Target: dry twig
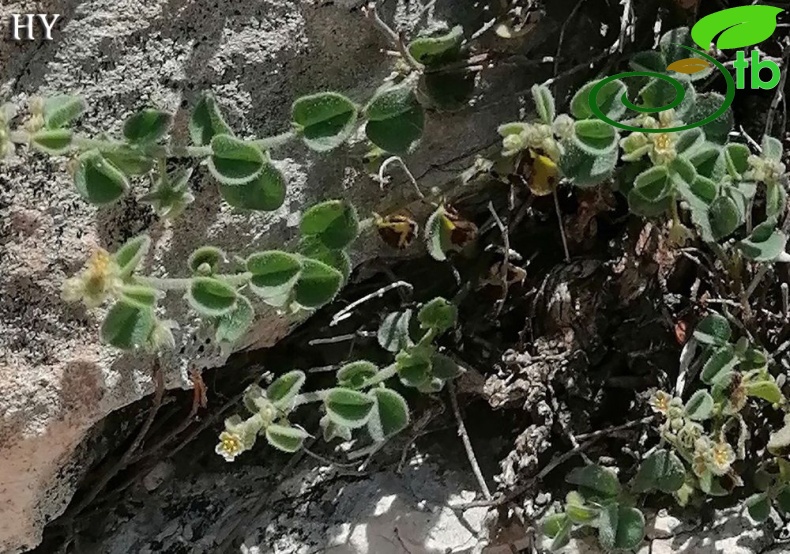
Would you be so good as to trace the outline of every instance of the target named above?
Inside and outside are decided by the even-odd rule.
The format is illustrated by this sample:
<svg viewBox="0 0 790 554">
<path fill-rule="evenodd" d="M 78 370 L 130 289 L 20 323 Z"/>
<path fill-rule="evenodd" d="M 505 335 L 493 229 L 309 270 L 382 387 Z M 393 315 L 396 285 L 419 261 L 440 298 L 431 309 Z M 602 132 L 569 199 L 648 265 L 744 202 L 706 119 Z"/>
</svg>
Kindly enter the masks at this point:
<svg viewBox="0 0 790 554">
<path fill-rule="evenodd" d="M 461 415 L 457 400 L 455 386 L 453 382 L 448 382 L 448 387 L 452 408 L 455 415 L 458 426 L 458 433 L 461 438 L 465 448 L 472 470 L 485 497 L 489 502 L 493 498 L 482 474 L 473 449 Z"/>
</svg>

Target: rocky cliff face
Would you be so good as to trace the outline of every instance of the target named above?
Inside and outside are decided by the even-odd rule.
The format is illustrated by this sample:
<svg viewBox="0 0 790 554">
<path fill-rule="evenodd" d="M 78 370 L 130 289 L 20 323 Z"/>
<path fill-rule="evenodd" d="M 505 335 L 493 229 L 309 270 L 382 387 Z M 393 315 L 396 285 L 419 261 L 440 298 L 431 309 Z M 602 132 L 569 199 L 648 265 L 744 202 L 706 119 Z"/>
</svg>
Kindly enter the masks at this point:
<svg viewBox="0 0 790 554">
<path fill-rule="evenodd" d="M 399 191 L 386 194 L 363 172 L 352 148 L 320 157 L 297 145 L 278 152 L 279 165 L 289 178 L 286 203 L 275 213 L 245 213 L 223 204 L 205 170 L 198 168 L 192 182 L 197 200 L 175 225 L 164 224 L 132 195 L 115 205 L 96 210 L 78 197 L 66 169 L 68 159 L 20 150 L 14 159 L 0 166 L 0 435 L 0 552 L 16 552 L 37 545 L 42 525 L 64 509 L 91 453 L 73 456 L 86 431 L 111 412 L 151 393 L 151 358 L 139 355 L 123 355 L 100 344 L 97 331 L 103 313 L 63 304 L 58 294 L 61 281 L 78 270 L 94 246 L 113 249 L 137 233 L 148 232 L 155 242 L 145 268 L 158 275 L 184 276 L 184 261 L 195 247 L 209 243 L 241 254 L 290 242 L 300 213 L 308 204 L 335 197 L 351 198 L 365 216 L 375 209 L 398 205 Z M 176 113 L 176 137 L 185 141 L 185 121 L 200 91 L 212 89 L 239 136 L 264 136 L 284 130 L 293 98 L 312 92 L 337 89 L 361 102 L 391 70 L 383 38 L 362 16 L 355 1 L 243 0 L 13 0 L 4 2 L 0 14 L 5 27 L 12 13 L 61 13 L 52 41 L 12 43 L 5 32 L 0 40 L 0 98 L 23 105 L 32 97 L 59 93 L 84 94 L 90 107 L 78 124 L 86 133 L 118 132 L 124 119 L 140 108 L 154 105 Z M 470 156 L 495 141 L 496 123 L 517 117 L 513 93 L 528 84 L 528 77 L 514 74 L 495 86 L 483 83 L 485 102 L 472 114 L 431 116 L 422 148 L 408 163 L 425 187 L 444 182 L 469 162 Z M 220 367 L 225 360 L 179 297 L 165 305 L 173 318 L 182 322 L 176 352 L 164 361 L 168 388 L 187 386 L 186 373 L 190 367 Z M 408 29 L 423 29 L 449 21 L 462 23 L 467 2 L 425 3 L 404 0 L 383 3 L 383 17 Z M 265 311 L 240 349 L 270 345 L 286 334 L 293 322 Z M 356 261 L 375 255 L 377 242 L 364 238 L 357 244 Z"/>
</svg>

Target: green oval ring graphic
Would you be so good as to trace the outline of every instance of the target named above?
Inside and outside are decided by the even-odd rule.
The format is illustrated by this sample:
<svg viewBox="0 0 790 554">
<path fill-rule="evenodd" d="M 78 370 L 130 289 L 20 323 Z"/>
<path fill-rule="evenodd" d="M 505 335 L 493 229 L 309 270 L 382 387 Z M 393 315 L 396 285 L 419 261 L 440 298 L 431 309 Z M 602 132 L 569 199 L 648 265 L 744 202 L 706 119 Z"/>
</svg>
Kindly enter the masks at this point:
<svg viewBox="0 0 790 554">
<path fill-rule="evenodd" d="M 727 84 L 725 98 L 721 107 L 709 116 L 701 121 L 678 127 L 652 129 L 640 127 L 629 126 L 611 119 L 598 106 L 597 97 L 604 86 L 615 80 L 628 77 L 643 76 L 660 79 L 671 84 L 675 88 L 676 96 L 674 100 L 666 106 L 655 108 L 647 108 L 633 104 L 624 93 L 621 99 L 624 105 L 630 109 L 642 113 L 659 113 L 674 108 L 682 102 L 685 96 L 685 91 L 681 82 L 665 74 L 644 71 L 626 72 L 610 76 L 597 83 L 591 90 L 589 96 L 589 105 L 594 115 L 603 121 L 615 127 L 630 131 L 649 133 L 667 133 L 684 131 L 705 125 L 715 120 L 725 113 L 734 101 L 736 86 L 734 79 L 722 64 L 706 53 L 682 44 L 675 45 L 699 55 L 718 68 L 725 79 Z"/>
</svg>

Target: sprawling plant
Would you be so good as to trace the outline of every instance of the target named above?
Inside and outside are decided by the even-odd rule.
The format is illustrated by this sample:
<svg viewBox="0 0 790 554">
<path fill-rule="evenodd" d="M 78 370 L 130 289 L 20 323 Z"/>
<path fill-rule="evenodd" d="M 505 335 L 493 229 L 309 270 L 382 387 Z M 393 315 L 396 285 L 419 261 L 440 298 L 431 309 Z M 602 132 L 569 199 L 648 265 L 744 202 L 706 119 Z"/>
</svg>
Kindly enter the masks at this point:
<svg viewBox="0 0 790 554">
<path fill-rule="evenodd" d="M 248 296 L 255 295 L 268 305 L 287 311 L 316 309 L 331 301 L 340 290 L 350 271 L 350 262 L 346 250 L 359 234 L 359 223 L 355 208 L 344 201 L 334 200 L 314 205 L 303 214 L 300 226 L 302 235 L 297 253 L 273 250 L 250 253 L 246 258 L 236 257 L 230 262 L 226 253 L 213 246 L 202 246 L 191 254 L 186 264 L 189 277 L 165 278 L 140 275 L 138 269 L 151 244 L 150 237 L 143 235 L 132 239 L 113 254 L 100 249 L 90 257 L 82 273 L 64 282 L 62 296 L 68 302 L 82 301 L 87 307 L 97 307 L 109 301 L 113 303 L 101 327 L 102 340 L 113 346 L 123 349 L 143 348 L 154 351 L 175 346 L 171 329 L 177 324 L 170 320 L 162 321 L 156 314 L 157 302 L 168 292 L 180 292 L 191 308 L 214 326 L 218 343 L 228 348 L 245 335 L 255 318 L 255 310 Z M 228 271 L 223 271 L 225 265 L 231 265 Z"/>
<path fill-rule="evenodd" d="M 705 243 L 738 250 L 745 258 L 760 262 L 790 261 L 785 249 L 788 236 L 776 226 L 784 212 L 787 198 L 787 178 L 781 141 L 765 135 L 758 154 L 753 154 L 746 144 L 729 142 L 734 120 L 730 109 L 703 126 L 679 132 L 670 130 L 684 127 L 686 122 L 703 121 L 723 105 L 724 97 L 715 92 L 697 93 L 693 84 L 711 73 L 708 68 L 691 75 L 671 72 L 684 89 L 683 101 L 673 109 L 662 110 L 678 96 L 675 87 L 661 79 L 644 77 L 628 86 L 619 78 L 594 81 L 582 87 L 570 102 L 570 114 L 556 114 L 554 97 L 546 86 L 536 85 L 532 90 L 539 121 L 530 123 L 516 122 L 500 126 L 503 157 L 510 160 L 509 173 L 524 176 L 531 191 L 537 195 L 551 194 L 562 179 L 581 189 L 609 182 L 626 197 L 632 213 L 646 217 L 670 217 L 671 237 L 676 244 L 683 244 L 693 237 L 692 227 Z M 690 43 L 688 29 L 680 28 L 661 37 L 661 52 L 641 52 L 632 57 L 631 66 L 638 71 L 648 70 L 653 74 L 668 73 L 667 65 L 681 57 L 683 44 Z M 642 127 L 644 131 L 630 131 L 623 138 L 619 129 L 604 121 L 590 108 L 590 96 L 593 92 L 600 111 L 608 118 L 629 127 Z M 757 224 L 753 220 L 753 203 L 759 191 L 765 196 L 764 219 Z M 640 100 L 638 107 L 626 99 L 633 92 Z M 684 224 L 680 210 L 688 214 L 692 228 Z M 663 110 L 655 116 L 648 113 Z"/>
<path fill-rule="evenodd" d="M 269 444 L 285 452 L 296 452 L 309 435 L 304 429 L 291 423 L 289 418 L 296 409 L 306 404 L 321 403 L 323 415 L 320 424 L 326 442 L 336 439 L 351 440 L 353 431 L 364 428 L 375 446 L 404 429 L 409 423 L 408 405 L 399 392 L 386 386 L 387 381 L 397 376 L 403 385 L 427 393 L 439 392 L 447 381 L 456 378 L 463 371 L 452 358 L 439 352 L 434 340 L 455 325 L 457 308 L 443 298 L 436 298 L 421 307 L 412 325 L 412 310 L 393 313 L 385 318 L 378 331 L 379 344 L 395 356 L 394 362 L 382 369 L 368 360 L 358 360 L 345 365 L 336 372 L 337 386 L 330 389 L 308 392 L 300 392 L 307 379 L 303 371 L 293 371 L 279 377 L 265 391 L 256 385 L 249 387 L 244 395 L 244 404 L 251 415 L 245 419 L 237 415 L 226 420 L 216 451 L 228 461 L 233 461 L 237 455 L 252 448 L 258 435 L 264 435 Z M 421 333 L 417 341 L 412 340 L 417 325 Z"/>
</svg>

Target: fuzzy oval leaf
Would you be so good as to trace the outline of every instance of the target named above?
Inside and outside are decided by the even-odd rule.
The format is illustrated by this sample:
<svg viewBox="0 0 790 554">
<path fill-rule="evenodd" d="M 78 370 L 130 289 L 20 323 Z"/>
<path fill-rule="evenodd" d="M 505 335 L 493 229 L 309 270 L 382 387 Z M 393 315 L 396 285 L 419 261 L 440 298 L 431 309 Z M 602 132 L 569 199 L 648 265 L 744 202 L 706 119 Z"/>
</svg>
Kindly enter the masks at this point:
<svg viewBox="0 0 790 554">
<path fill-rule="evenodd" d="M 738 363 L 733 347 L 729 343 L 716 349 L 703 366 L 701 377 L 702 381 L 709 385 L 725 377 L 734 370 Z"/>
<path fill-rule="evenodd" d="M 762 5 L 752 5 L 731 8 L 714 12 L 698 21 L 690 32 L 695 43 L 706 51 L 717 36 L 716 47 L 720 49 L 729 49 L 744 48 L 755 45 L 771 37 L 776 29 L 778 14 L 785 10 L 781 8 Z"/>
<path fill-rule="evenodd" d="M 750 517 L 759 523 L 766 521 L 770 516 L 770 512 L 771 508 L 770 501 L 764 494 L 758 494 L 747 499 L 746 504 Z"/>
<path fill-rule="evenodd" d="M 365 426 L 372 412 L 375 405 L 375 399 L 368 395 L 357 391 L 343 388 L 337 388 L 330 391 L 325 401 L 325 405 L 327 414 L 334 423 L 352 429 L 360 428 Z"/>
<path fill-rule="evenodd" d="M 711 395 L 705 390 L 702 389 L 695 392 L 685 405 L 684 409 L 687 416 L 694 421 L 703 421 L 710 418 L 714 407 L 714 401 Z"/>
<path fill-rule="evenodd" d="M 173 115 L 156 109 L 145 109 L 133 115 L 124 123 L 123 130 L 123 135 L 129 142 L 137 144 L 150 144 L 156 142 L 168 133 L 173 121 Z"/>
<path fill-rule="evenodd" d="M 445 381 L 454 379 L 460 376 L 465 371 L 450 357 L 440 353 L 435 353 L 431 359 L 432 371 L 432 375 L 436 378 Z"/>
<path fill-rule="evenodd" d="M 411 387 L 419 387 L 427 383 L 432 377 L 431 359 L 420 350 L 415 349 L 410 351 L 401 351 L 396 356 L 397 373 L 404 385 Z"/>
<path fill-rule="evenodd" d="M 272 382 L 266 390 L 266 395 L 269 401 L 280 407 L 288 405 L 300 391 L 306 379 L 305 373 L 299 370 L 293 370 L 282 375 Z"/>
<path fill-rule="evenodd" d="M 331 301 L 339 291 L 343 283 L 343 275 L 336 269 L 314 259 L 304 258 L 302 262 L 302 271 L 295 287 L 295 299 L 297 303 L 306 308 L 317 308 Z"/>
<path fill-rule="evenodd" d="M 355 240 L 359 233 L 359 222 L 355 207 L 344 200 L 331 200 L 310 207 L 302 216 L 300 226 L 302 234 L 310 236 L 316 236 L 328 249 L 343 249 Z"/>
<path fill-rule="evenodd" d="M 421 307 L 418 313 L 418 320 L 422 329 L 435 329 L 438 333 L 442 333 L 450 329 L 455 325 L 457 318 L 457 310 L 456 306 L 447 300 L 441 297 L 436 297 L 425 304 Z"/>
<path fill-rule="evenodd" d="M 724 104 L 725 98 L 721 94 L 713 92 L 709 92 L 696 95 L 693 108 L 689 109 L 689 114 L 684 118 L 689 121 L 702 121 L 715 112 Z M 728 108 L 725 112 L 712 122 L 706 124 L 701 127 L 707 139 L 714 143 L 722 145 L 727 143 L 729 135 L 734 126 L 734 115 L 732 109 Z"/>
<path fill-rule="evenodd" d="M 454 61 L 459 55 L 461 46 L 463 39 L 463 28 L 460 26 L 455 26 L 447 33 L 439 36 L 431 37 L 421 37 L 414 40 L 408 45 L 409 52 L 418 62 L 428 66 L 436 66 L 450 61 Z"/>
<path fill-rule="evenodd" d="M 583 150 L 594 155 L 600 155 L 616 148 L 619 136 L 613 127 L 603 121 L 595 119 L 583 120 L 574 122 L 574 137 L 578 146 Z"/>
<path fill-rule="evenodd" d="M 344 365 L 338 370 L 337 375 L 338 384 L 349 389 L 361 389 L 366 381 L 378 373 L 378 367 L 370 361 L 365 360 L 361 360 Z"/>
<path fill-rule="evenodd" d="M 302 268 L 302 262 L 298 256 L 280 251 L 266 251 L 253 254 L 246 260 L 247 271 L 253 274 L 250 280 L 250 287 L 252 291 L 270 305 L 277 306 L 282 306 L 289 300 L 291 292 L 299 278 Z"/>
<path fill-rule="evenodd" d="M 64 129 L 43 129 L 31 135 L 30 142 L 34 147 L 46 153 L 53 155 L 61 155 L 67 153 L 70 149 L 72 144 L 73 134 L 70 130 Z"/>
<path fill-rule="evenodd" d="M 566 495 L 565 512 L 572 522 L 581 525 L 588 525 L 595 521 L 599 514 L 599 509 L 593 506 L 587 505 L 582 495 L 576 491 L 571 491 Z"/>
<path fill-rule="evenodd" d="M 620 119 L 626 113 L 627 109 L 625 105 L 622 101 L 622 97 L 627 93 L 627 89 L 624 83 L 619 80 L 613 80 L 604 85 L 598 94 L 596 100 L 602 112 L 610 118 L 614 120 Z M 586 84 L 574 95 L 570 107 L 572 115 L 577 119 L 588 119 L 594 116 L 590 106 L 590 94 L 592 90 L 601 80 L 597 80 Z"/>
<path fill-rule="evenodd" d="M 234 208 L 259 211 L 274 211 L 280 208 L 285 201 L 287 185 L 283 173 L 270 162 L 265 162 L 259 175 L 247 183 L 236 185 L 228 185 L 220 183 L 219 188 L 222 198 Z"/>
<path fill-rule="evenodd" d="M 297 98 L 292 107 L 292 120 L 301 129 L 303 140 L 308 147 L 319 152 L 328 151 L 337 147 L 347 140 L 353 132 L 358 116 L 357 106 L 348 98 L 340 94 L 332 92 L 326 92 Z"/>
<path fill-rule="evenodd" d="M 115 252 L 113 259 L 120 269 L 120 276 L 123 278 L 130 276 L 135 270 L 150 248 L 151 240 L 148 235 L 141 235 L 127 241 L 122 247 Z"/>
<path fill-rule="evenodd" d="M 554 514 L 546 518 L 542 527 L 543 533 L 551 539 L 550 549 L 553 551 L 559 550 L 568 544 L 570 540 L 570 533 L 574 524 L 565 513 L 559 514 Z"/>
<path fill-rule="evenodd" d="M 427 249 L 432 258 L 438 261 L 444 261 L 447 259 L 446 252 L 450 250 L 450 231 L 444 209 L 441 205 L 429 218 L 425 226 L 425 237 Z"/>
<path fill-rule="evenodd" d="M 393 436 L 407 427 L 410 419 L 408 406 L 404 398 L 398 393 L 393 390 L 385 388 L 374 388 L 369 394 L 376 400 L 376 406 L 368 422 L 368 429 L 374 440 L 381 441 Z"/>
<path fill-rule="evenodd" d="M 618 511 L 618 521 L 616 534 L 614 544 L 614 548 L 624 550 L 631 550 L 636 549 L 643 540 L 645 536 L 645 518 L 641 511 L 635 508 L 627 506 L 619 506 Z"/>
<path fill-rule="evenodd" d="M 231 186 L 240 185 L 251 182 L 259 176 L 267 163 L 264 153 L 258 146 L 241 140 L 229 135 L 216 135 L 211 141 L 212 155 L 208 160 L 208 167 L 213 176 L 222 184 Z"/>
<path fill-rule="evenodd" d="M 235 306 L 231 311 L 220 317 L 216 327 L 216 340 L 221 343 L 227 343 L 234 344 L 244 337 L 247 332 L 254 322 L 255 312 L 253 307 L 249 300 L 245 297 L 240 295 Z"/>
<path fill-rule="evenodd" d="M 717 313 L 711 313 L 701 320 L 696 327 L 694 331 L 694 338 L 704 344 L 720 346 L 726 344 L 730 339 L 732 334 L 732 330 L 728 321 L 725 317 Z"/>
<path fill-rule="evenodd" d="M 315 236 L 304 236 L 300 241 L 298 251 L 306 257 L 317 260 L 341 272 L 344 278 L 344 283 L 348 278 L 352 269 L 351 260 L 349 255 L 344 249 L 333 249 L 326 246 Z"/>
<path fill-rule="evenodd" d="M 150 172 L 156 161 L 135 146 L 124 144 L 120 144 L 112 148 L 102 151 L 102 155 L 114 166 L 128 176 L 141 175 L 145 175 Z"/>
<path fill-rule="evenodd" d="M 193 274 L 197 274 L 203 265 L 208 265 L 212 273 L 216 271 L 225 258 L 225 253 L 219 248 L 212 246 L 204 246 L 198 248 L 191 253 L 188 259 L 188 266 Z"/>
<path fill-rule="evenodd" d="M 366 123 L 365 132 L 368 139 L 376 146 L 387 152 L 398 155 L 405 155 L 411 153 L 416 147 L 422 137 L 425 121 L 424 110 L 416 103 L 411 109 L 397 116 L 381 120 L 371 120 Z"/>
<path fill-rule="evenodd" d="M 544 85 L 537 85 L 537 84 L 532 87 L 531 92 L 536 106 L 536 110 L 541 120 L 547 125 L 551 125 L 556 115 L 555 99 L 550 89 Z"/>
<path fill-rule="evenodd" d="M 737 203 L 729 196 L 720 196 L 711 203 L 709 210 L 709 216 L 714 239 L 719 240 L 731 234 L 741 223 L 741 213 Z"/>
<path fill-rule="evenodd" d="M 93 204 L 100 205 L 108 204 L 116 201 L 126 194 L 128 187 L 128 182 L 125 175 L 109 162 L 97 151 L 89 151 L 79 156 L 76 171 L 74 175 L 74 181 L 77 189 L 81 196 Z"/>
<path fill-rule="evenodd" d="M 65 126 L 77 118 L 88 108 L 84 98 L 76 96 L 63 95 L 60 95 L 45 99 L 44 104 L 43 114 L 45 125 L 47 129 L 57 129 Z"/>
<path fill-rule="evenodd" d="M 618 495 L 621 487 L 615 474 L 610 470 L 597 465 L 588 465 L 583 467 L 574 469 L 566 476 L 566 482 L 591 490 L 603 498 L 611 498 Z"/>
<path fill-rule="evenodd" d="M 785 514 L 790 513 L 790 486 L 786 486 L 781 489 L 776 498 L 779 509 Z"/>
<path fill-rule="evenodd" d="M 755 261 L 766 262 L 774 261 L 785 253 L 785 249 L 787 242 L 787 237 L 782 231 L 774 231 L 767 239 L 759 242 L 752 237 L 740 241 L 736 244 L 746 257 Z"/>
<path fill-rule="evenodd" d="M 125 300 L 119 300 L 112 307 L 107 314 L 101 326 L 100 334 L 102 341 L 120 349 L 128 350 L 141 346 L 146 342 L 154 327 L 156 320 L 152 307 L 143 307 L 135 303 Z"/>
<path fill-rule="evenodd" d="M 287 426 L 276 424 L 272 424 L 267 427 L 265 432 L 267 441 L 270 445 L 281 451 L 288 453 L 293 453 L 298 451 L 302 446 L 305 439 L 309 436 L 307 432 L 300 428 Z"/>
<path fill-rule="evenodd" d="M 209 145 L 214 137 L 218 135 L 233 135 L 233 132 L 225 121 L 217 104 L 215 97 L 209 93 L 204 93 L 192 112 L 189 123 L 189 132 L 192 142 L 198 146 L 202 146 Z"/>
<path fill-rule="evenodd" d="M 379 327 L 377 334 L 378 343 L 383 348 L 394 353 L 411 345 L 412 343 L 409 332 L 412 311 L 408 309 L 403 312 L 395 312 L 387 315 Z"/>
<path fill-rule="evenodd" d="M 783 398 L 783 394 L 774 380 L 763 380 L 761 381 L 751 382 L 746 385 L 746 393 L 748 396 L 760 398 L 772 404 L 780 404 Z"/>
<path fill-rule="evenodd" d="M 385 120 L 391 118 L 399 116 L 413 109 L 417 104 L 417 100 L 412 87 L 404 84 L 383 87 L 376 92 L 365 109 L 365 115 L 368 120 L 375 121 Z"/>
<path fill-rule="evenodd" d="M 159 299 L 163 294 L 159 291 L 148 286 L 138 285 L 123 285 L 120 289 L 121 297 L 130 303 L 144 308 L 149 307 L 154 307 Z"/>
<path fill-rule="evenodd" d="M 230 285 L 217 279 L 210 277 L 194 277 L 191 282 L 189 291 L 186 296 L 189 303 L 193 309 L 202 315 L 210 317 L 216 317 L 224 315 L 230 311 L 235 307 L 238 297 L 236 290 Z"/>
<path fill-rule="evenodd" d="M 680 489 L 685 481 L 685 470 L 682 462 L 674 453 L 664 449 L 660 449 L 655 451 L 642 462 L 634 479 L 632 490 L 636 493 L 643 493 L 655 490 L 670 494 Z"/>
<path fill-rule="evenodd" d="M 580 146 L 577 137 L 563 142 L 564 151 L 560 159 L 559 164 L 562 174 L 570 180 L 576 186 L 583 188 L 589 188 L 602 182 L 609 178 L 615 170 L 618 158 L 618 151 L 615 147 L 607 151 L 593 154 Z"/>
<path fill-rule="evenodd" d="M 619 505 L 615 502 L 610 502 L 603 505 L 599 514 L 598 525 L 598 535 L 601 546 L 607 551 L 615 550 L 615 546 L 619 521 Z"/>
</svg>

